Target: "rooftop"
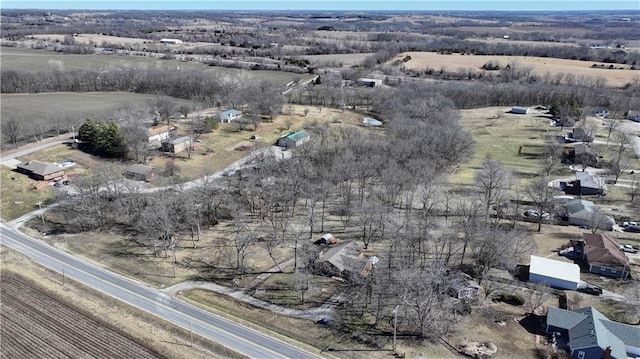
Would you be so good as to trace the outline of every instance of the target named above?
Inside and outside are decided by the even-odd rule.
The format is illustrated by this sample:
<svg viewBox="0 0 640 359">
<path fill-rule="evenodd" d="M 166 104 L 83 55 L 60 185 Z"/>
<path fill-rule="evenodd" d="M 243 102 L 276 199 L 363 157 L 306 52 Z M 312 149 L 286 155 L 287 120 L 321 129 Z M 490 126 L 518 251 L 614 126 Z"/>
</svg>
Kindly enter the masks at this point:
<svg viewBox="0 0 640 359">
<path fill-rule="evenodd" d="M 580 267 L 576 264 L 531 255 L 530 273 L 552 278 L 555 278 L 571 282 L 580 282 Z"/>
<path fill-rule="evenodd" d="M 63 169 L 51 163 L 34 160 L 32 160 L 19 164 L 16 166 L 18 169 L 22 169 L 30 172 L 37 175 L 44 176 L 54 173 L 58 172 L 63 171 Z"/>
<path fill-rule="evenodd" d="M 583 235 L 585 244 L 584 248 L 584 252 L 587 257 L 589 264 L 593 264 L 613 268 L 629 268 L 629 260 L 624 253 L 619 250 L 619 244 L 618 240 L 605 234 L 598 234 L 584 233 Z"/>
</svg>

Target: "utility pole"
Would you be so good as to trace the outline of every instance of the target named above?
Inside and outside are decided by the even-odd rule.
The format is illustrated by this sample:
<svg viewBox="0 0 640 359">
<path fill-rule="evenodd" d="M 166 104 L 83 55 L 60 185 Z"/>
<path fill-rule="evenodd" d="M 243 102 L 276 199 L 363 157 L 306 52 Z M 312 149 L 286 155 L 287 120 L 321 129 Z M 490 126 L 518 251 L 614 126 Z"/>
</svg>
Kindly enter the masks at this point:
<svg viewBox="0 0 640 359">
<path fill-rule="evenodd" d="M 190 345 L 192 348 L 193 344 L 193 335 L 192 324 L 192 320 L 190 320 Z"/>
<path fill-rule="evenodd" d="M 393 311 L 394 319 L 393 328 L 394 326 L 393 339 L 393 351 L 397 350 L 396 349 L 396 344 L 397 326 L 397 313 L 399 306 L 398 304 Z"/>
<path fill-rule="evenodd" d="M 40 214 L 40 215 L 42 222 L 43 227 L 45 226 L 44 213 L 45 212 L 41 212 Z M 39 206 L 39 207 L 40 212 L 42 209 L 42 204 L 43 202 L 41 201 L 39 202 L 38 202 L 35 204 Z"/>
</svg>

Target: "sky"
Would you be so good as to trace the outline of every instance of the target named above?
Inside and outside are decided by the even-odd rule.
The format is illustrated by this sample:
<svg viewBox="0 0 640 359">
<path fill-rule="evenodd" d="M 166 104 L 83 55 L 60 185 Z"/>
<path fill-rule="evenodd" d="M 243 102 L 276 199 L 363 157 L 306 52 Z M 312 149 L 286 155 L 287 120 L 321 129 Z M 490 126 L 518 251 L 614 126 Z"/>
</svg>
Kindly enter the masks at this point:
<svg viewBox="0 0 640 359">
<path fill-rule="evenodd" d="M 452 10 L 485 11 L 501 10 L 506 11 L 541 11 L 590 10 L 637 10 L 640 16 L 640 0 L 499 0 L 495 1 L 473 0 L 388 0 L 384 1 L 374 0 L 349 0 L 345 1 L 327 0 L 288 0 L 284 1 L 260 0 L 215 1 L 209 0 L 132 0 L 128 1 L 116 0 L 81 0 L 72 1 L 50 0 L 0 0 L 0 9 L 75 9 L 102 10 L 267 10 L 382 10 L 433 11 Z"/>
</svg>

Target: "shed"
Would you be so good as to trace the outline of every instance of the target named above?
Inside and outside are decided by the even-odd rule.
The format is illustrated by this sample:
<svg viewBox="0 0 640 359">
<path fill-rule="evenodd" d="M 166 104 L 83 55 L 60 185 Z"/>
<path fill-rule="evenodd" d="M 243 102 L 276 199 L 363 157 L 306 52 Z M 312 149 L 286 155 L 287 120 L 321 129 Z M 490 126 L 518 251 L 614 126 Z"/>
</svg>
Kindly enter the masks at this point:
<svg viewBox="0 0 640 359">
<path fill-rule="evenodd" d="M 456 298 L 460 299 L 464 299 L 473 298 L 477 296 L 481 290 L 481 286 L 470 276 L 464 273 L 460 272 L 455 274 L 450 282 L 450 286 L 448 291 L 450 295 Z"/>
<path fill-rule="evenodd" d="M 377 87 L 382 86 L 383 82 L 383 81 L 379 79 L 369 78 L 359 78 L 358 80 L 357 78 L 357 83 L 364 86 L 371 87 Z"/>
<path fill-rule="evenodd" d="M 545 283 L 551 287 L 561 289 L 576 290 L 580 281 L 580 269 L 577 264 L 569 263 L 532 255 L 531 258 L 529 273 L 529 281 L 537 283 Z"/>
<path fill-rule="evenodd" d="M 283 136 L 279 138 L 278 142 L 278 146 L 286 148 L 294 148 L 308 141 L 310 137 L 309 133 L 303 130 L 297 130 L 299 131 L 292 132 Z"/>
<path fill-rule="evenodd" d="M 529 107 L 517 106 L 513 106 L 511 110 L 511 113 L 518 114 L 527 114 L 531 113 L 531 111 Z"/>
<path fill-rule="evenodd" d="M 234 109 L 230 109 L 220 112 L 219 119 L 221 123 L 229 123 L 237 119 L 242 117 L 242 112 L 238 110 Z"/>
<path fill-rule="evenodd" d="M 174 45 L 181 44 L 183 40 L 175 39 L 163 38 L 165 39 L 161 39 L 160 42 L 161 44 L 170 45 Z"/>
<path fill-rule="evenodd" d="M 366 125 L 373 126 L 382 126 L 383 124 L 382 122 L 374 118 L 370 117 L 364 117 L 362 123 Z"/>
<path fill-rule="evenodd" d="M 168 141 L 162 142 L 162 150 L 165 152 L 178 153 L 186 150 L 190 147 L 192 142 L 192 138 L 188 136 L 184 136 Z"/>
<path fill-rule="evenodd" d="M 154 168 L 146 165 L 139 164 L 135 164 L 126 169 L 124 173 L 125 178 L 126 178 L 138 181 L 144 181 L 148 182 L 152 180 L 155 176 L 155 172 Z"/>
</svg>

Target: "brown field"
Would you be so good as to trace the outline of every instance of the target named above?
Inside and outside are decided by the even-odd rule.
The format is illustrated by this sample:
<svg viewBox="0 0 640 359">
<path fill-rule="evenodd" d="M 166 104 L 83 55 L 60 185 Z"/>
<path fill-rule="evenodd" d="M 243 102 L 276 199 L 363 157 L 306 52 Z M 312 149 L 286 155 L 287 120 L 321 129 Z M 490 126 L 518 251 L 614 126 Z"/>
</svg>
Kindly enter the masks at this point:
<svg viewBox="0 0 640 359">
<path fill-rule="evenodd" d="M 533 74 L 543 77 L 548 75 L 553 77 L 558 74 L 570 74 L 576 77 L 586 76 L 595 79 L 599 77 L 605 78 L 607 86 L 621 87 L 640 78 L 640 71 L 628 70 L 628 65 L 614 65 L 625 69 L 598 69 L 589 67 L 596 62 L 536 57 L 513 56 L 473 55 L 464 55 L 458 54 L 444 55 L 433 52 L 405 52 L 392 59 L 389 63 L 399 60 L 407 56 L 411 56 L 411 60 L 403 64 L 407 68 L 415 70 L 430 68 L 437 70 L 443 69 L 451 72 L 470 68 L 479 72 L 484 64 L 490 61 L 497 62 L 503 67 L 515 60 L 521 66 L 533 66 Z M 611 64 L 597 63 L 607 66 Z"/>
<path fill-rule="evenodd" d="M 312 64 L 321 66 L 325 64 L 341 63 L 343 68 L 347 68 L 352 67 L 359 64 L 368 56 L 374 53 L 358 53 L 356 54 L 342 54 L 320 55 L 315 55 L 301 56 L 305 59 L 309 60 Z"/>
<path fill-rule="evenodd" d="M 2 345 L 2 356 L 9 358 L 66 358 L 71 357 L 114 358 L 118 357 L 155 358 L 164 357 L 132 339 L 119 333 L 88 316 L 62 303 L 17 277 L 3 273 L 0 288 L 2 295 L 1 317 L 2 323 L 0 330 Z"/>
<path fill-rule="evenodd" d="M 79 44 L 89 44 L 90 42 L 94 42 L 100 46 L 104 42 L 123 45 L 127 44 L 144 43 L 152 41 L 140 38 L 135 38 L 121 37 L 97 34 L 79 34 L 74 37 L 75 41 Z M 51 41 L 63 41 L 65 35 L 57 34 L 39 34 L 30 36 L 35 39 L 39 39 Z"/>
</svg>

